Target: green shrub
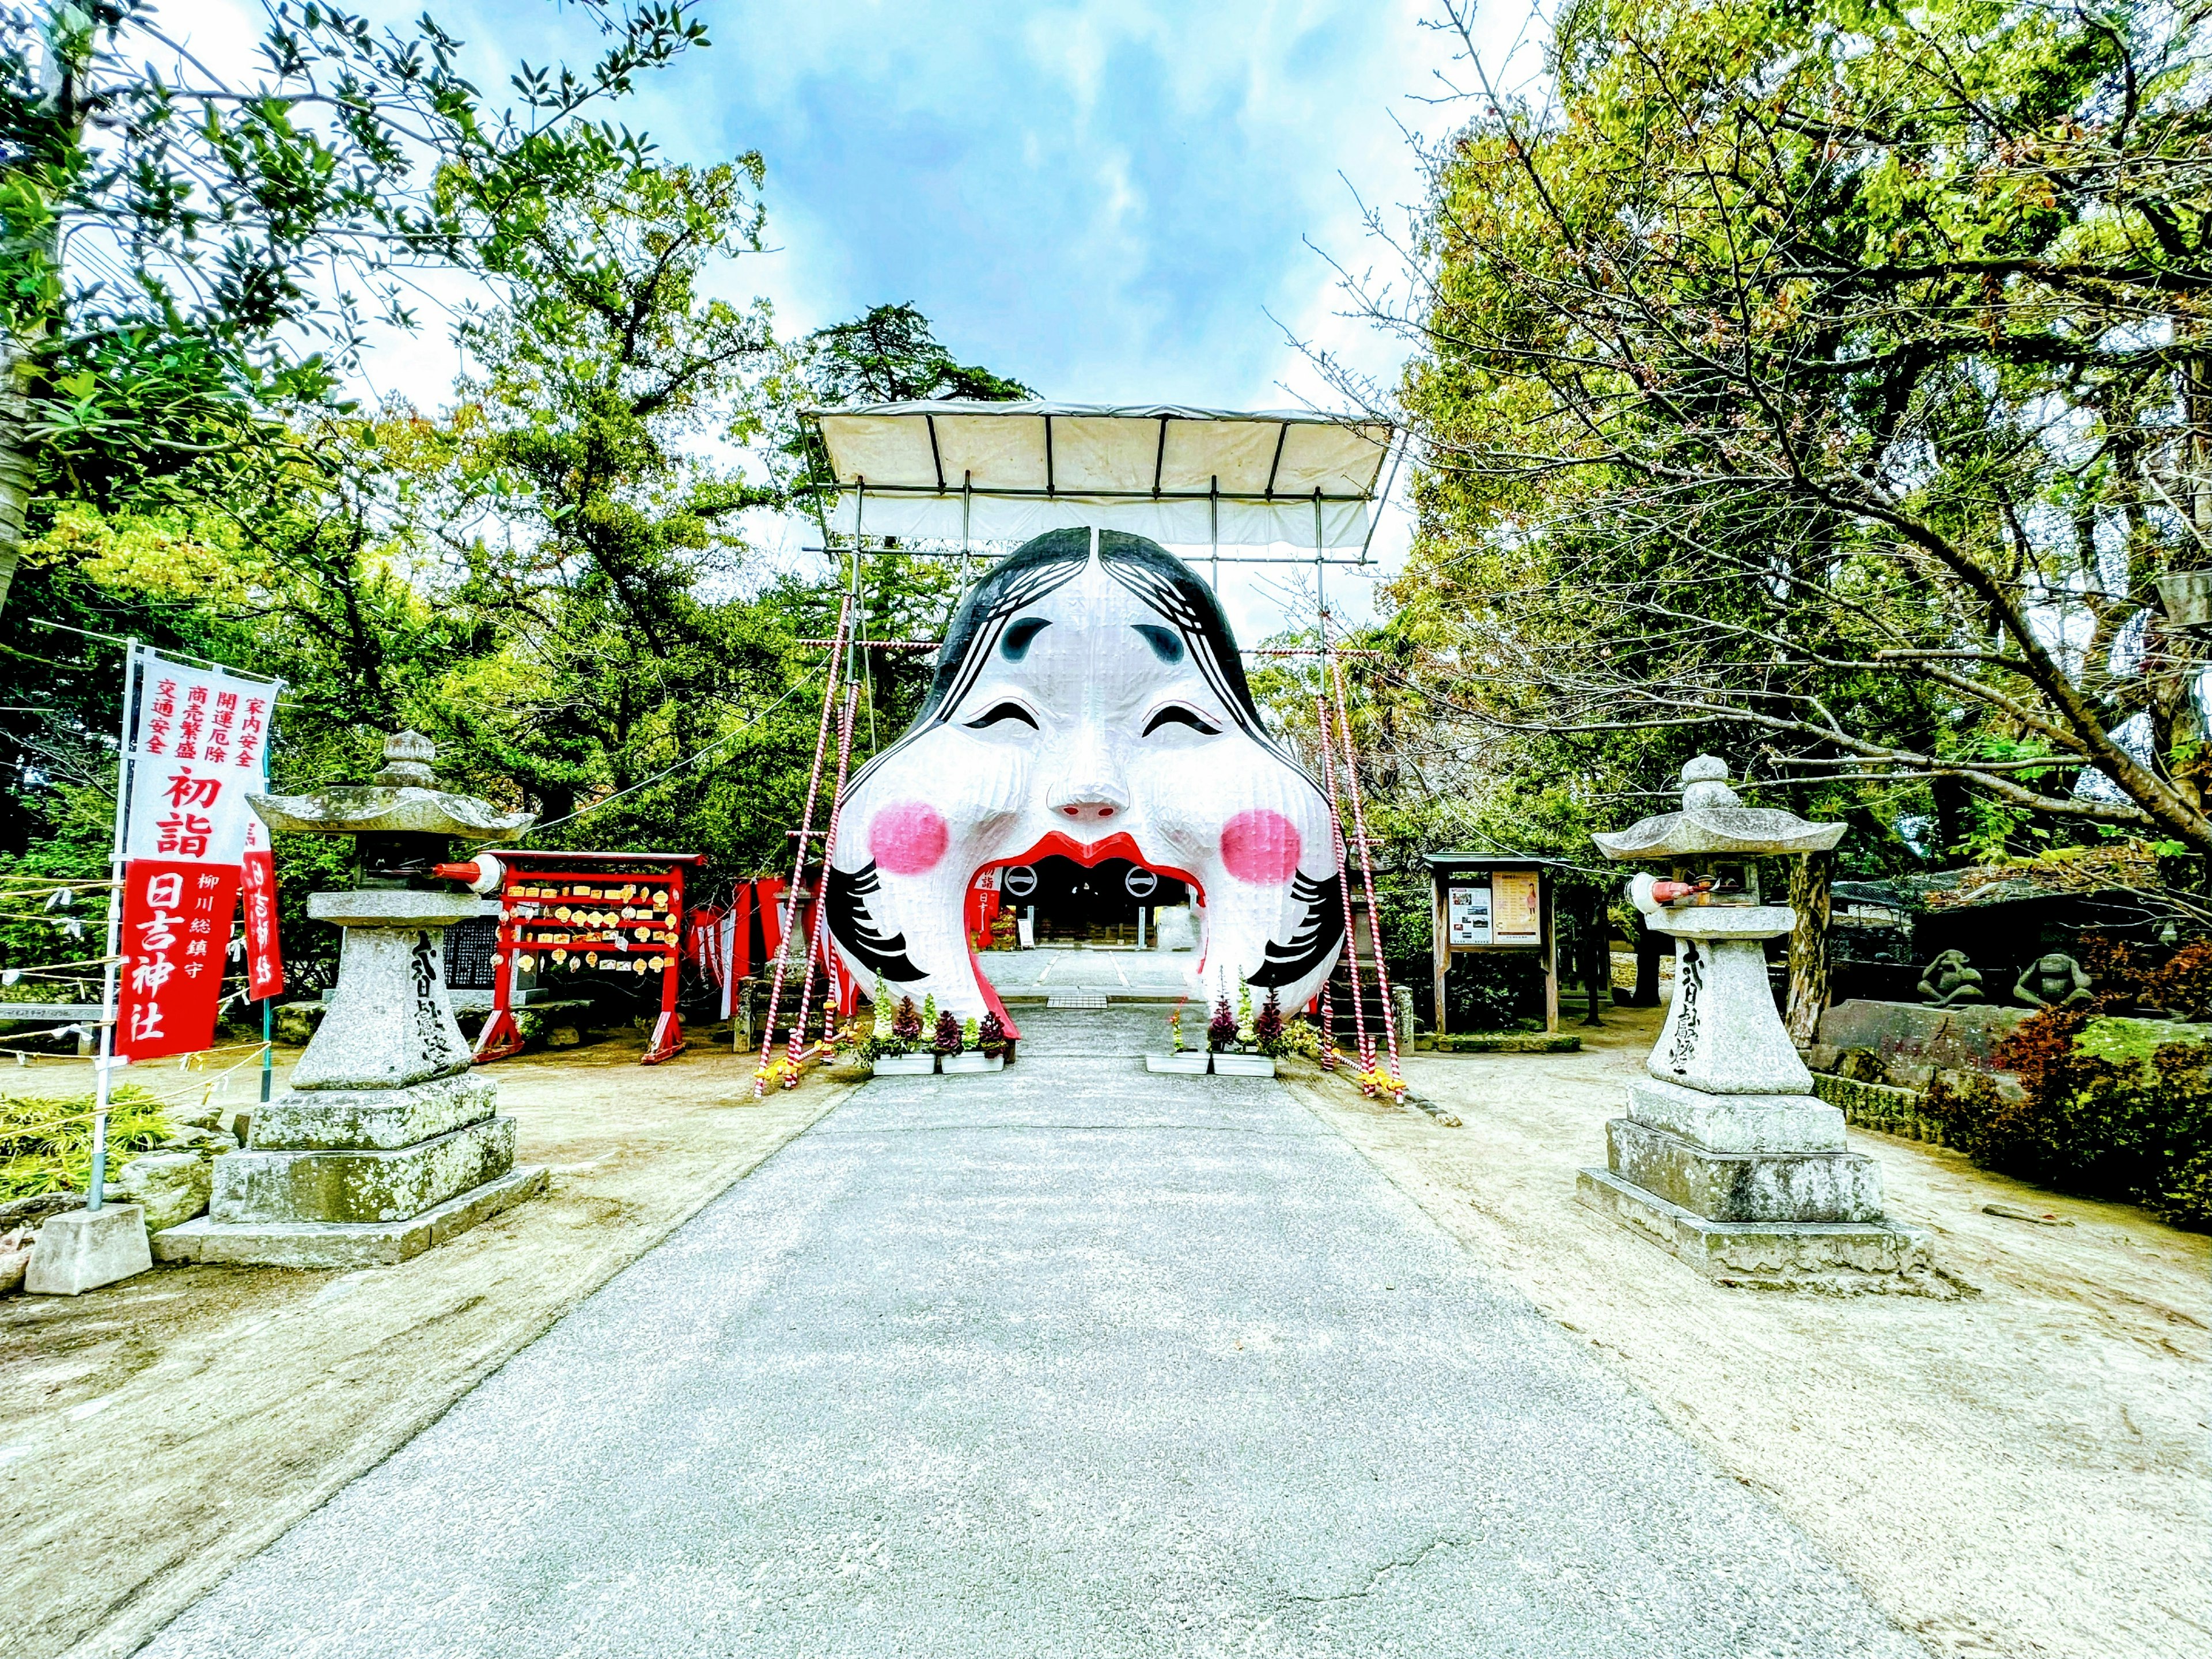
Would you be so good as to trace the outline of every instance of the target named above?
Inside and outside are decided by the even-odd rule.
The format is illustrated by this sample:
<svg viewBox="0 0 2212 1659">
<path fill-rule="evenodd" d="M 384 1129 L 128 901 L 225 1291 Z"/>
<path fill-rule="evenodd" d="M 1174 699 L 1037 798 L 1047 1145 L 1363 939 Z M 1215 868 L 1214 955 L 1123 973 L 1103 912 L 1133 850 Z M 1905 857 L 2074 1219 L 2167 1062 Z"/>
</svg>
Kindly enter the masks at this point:
<svg viewBox="0 0 2212 1659">
<path fill-rule="evenodd" d="M 1972 1078 L 1954 1086 L 1938 1079 L 1928 1092 L 1922 1111 L 1944 1123 L 1946 1138 L 1984 1167 L 2062 1191 L 2145 1205 L 2179 1224 L 2212 1230 L 2212 1044 L 2179 1042 L 2158 1047 L 2144 1065 L 2124 1064 L 2083 1051 L 2078 1041 L 2094 1014 L 2086 1008 L 2045 1010 L 2023 1022 L 1996 1050 L 1996 1063 L 2020 1076 L 2022 1098 L 2005 1100 L 1987 1079 Z"/>
<path fill-rule="evenodd" d="M 87 1190 L 91 1164 L 93 1094 L 64 1098 L 0 1096 L 0 1202 L 56 1192 Z M 127 1085 L 112 1091 L 109 1120 L 107 1169 L 112 1175 L 130 1157 L 155 1146 L 173 1132 L 153 1098 L 142 1088 Z"/>
</svg>

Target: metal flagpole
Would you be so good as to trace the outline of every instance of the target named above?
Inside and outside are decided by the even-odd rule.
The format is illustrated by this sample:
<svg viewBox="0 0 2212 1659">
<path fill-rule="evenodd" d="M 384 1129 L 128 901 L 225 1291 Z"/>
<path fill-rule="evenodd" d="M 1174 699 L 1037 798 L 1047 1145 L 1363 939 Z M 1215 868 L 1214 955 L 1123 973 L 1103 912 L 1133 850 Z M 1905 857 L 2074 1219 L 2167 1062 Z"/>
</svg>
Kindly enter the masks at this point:
<svg viewBox="0 0 2212 1659">
<path fill-rule="evenodd" d="M 1314 497 L 1316 569 L 1317 615 L 1322 635 L 1320 643 L 1326 648 L 1327 610 L 1324 588 L 1325 561 L 1322 544 L 1323 538 L 1322 495 L 1317 487 Z"/>
<path fill-rule="evenodd" d="M 132 749 L 143 647 L 133 638 L 128 643 L 118 758 L 118 789 L 111 856 L 111 878 L 93 1130 L 93 1146 L 86 1208 L 95 1212 L 103 1207 L 106 1153 L 107 1121 L 112 1093 L 115 1024 L 118 1000 L 118 966 L 125 865 L 126 825 L 133 771 Z"/>
<path fill-rule="evenodd" d="M 863 564 L 865 557 L 864 522 L 866 486 L 865 478 L 856 480 L 852 594 L 854 610 L 851 650 L 854 657 L 847 670 L 848 683 L 858 679 L 866 685 L 868 702 L 870 744 L 872 751 L 878 746 L 875 694 L 872 678 L 872 659 L 867 648 L 867 623 L 864 584 Z"/>
<path fill-rule="evenodd" d="M 1331 836 L 1335 851 L 1344 935 L 1344 951 L 1352 1006 L 1358 1060 L 1363 1075 L 1372 1074 L 1373 1052 L 1365 1028 L 1357 938 L 1345 846 L 1345 831 L 1340 808 L 1324 678 L 1323 690 L 1315 699 L 1323 780 L 1328 795 Z M 1334 1047 L 1334 1027 L 1327 1030 L 1328 1047 Z M 1328 1027 L 1328 1012 L 1324 1013 L 1324 1026 Z M 1375 925 L 1370 910 L 1370 934 Z"/>
<path fill-rule="evenodd" d="M 263 1038 L 259 1100 L 264 1105 L 271 1099 L 273 1075 L 273 995 L 263 997 Z M 269 793 L 270 779 L 270 752 L 275 734 L 275 693 L 271 693 L 270 718 L 263 732 L 262 749 L 264 792 Z M 241 921 L 248 933 L 249 954 L 251 950 L 251 915 L 242 908 Z M 253 969 L 250 953 L 248 960 L 249 981 Z M 273 851 L 271 868 L 273 875 Z"/>
</svg>

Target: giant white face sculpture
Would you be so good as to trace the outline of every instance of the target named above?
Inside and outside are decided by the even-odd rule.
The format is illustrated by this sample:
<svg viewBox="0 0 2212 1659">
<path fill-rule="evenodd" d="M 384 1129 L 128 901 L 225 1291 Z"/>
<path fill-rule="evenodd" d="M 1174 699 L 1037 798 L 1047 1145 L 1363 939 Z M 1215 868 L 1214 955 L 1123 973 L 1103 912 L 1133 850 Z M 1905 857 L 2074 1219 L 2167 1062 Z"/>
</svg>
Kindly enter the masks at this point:
<svg viewBox="0 0 2212 1659">
<path fill-rule="evenodd" d="M 1124 857 L 1189 882 L 1202 894 L 1206 929 L 1194 988 L 1206 994 L 1240 978 L 1291 1012 L 1311 1000 L 1333 966 L 1343 938 L 1342 895 L 1328 804 L 1321 790 L 1264 732 L 1218 601 L 1190 569 L 1152 542 L 1115 532 L 1066 529 L 1035 538 L 981 578 L 950 628 L 927 707 L 908 731 L 856 776 L 842 811 L 828 879 L 829 927 L 842 957 L 866 986 L 880 975 L 895 993 L 926 996 L 964 1018 L 1004 1008 L 975 964 L 963 927 L 964 896 L 978 871 L 1060 854 L 1086 866 Z"/>
</svg>

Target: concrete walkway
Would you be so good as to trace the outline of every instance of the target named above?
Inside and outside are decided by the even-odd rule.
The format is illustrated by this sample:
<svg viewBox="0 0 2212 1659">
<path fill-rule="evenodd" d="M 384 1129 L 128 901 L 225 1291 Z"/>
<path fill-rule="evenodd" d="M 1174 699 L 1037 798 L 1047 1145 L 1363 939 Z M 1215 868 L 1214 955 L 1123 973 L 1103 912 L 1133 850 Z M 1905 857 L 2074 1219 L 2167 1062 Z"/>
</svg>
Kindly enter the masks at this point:
<svg viewBox="0 0 2212 1659">
<path fill-rule="evenodd" d="M 1919 1656 L 1803 1538 L 1666 1429 L 1650 1408 L 1431 1225 L 1394 1186 L 1272 1083 L 1148 1077 L 1108 1026 L 1037 1009 L 1023 1062 L 1002 1077 L 875 1081 L 508 1364 L 442 1420 L 252 1561 L 144 1650 L 159 1659 L 261 1656 L 920 1656 L 957 1659 L 1173 1655 L 1633 1656 Z"/>
<path fill-rule="evenodd" d="M 1111 999 L 1180 997 L 1188 989 L 1188 978 L 1200 961 L 1197 952 L 1048 947 L 1025 951 L 983 952 L 977 957 L 983 972 L 1004 997 L 1028 997 L 1082 990 L 1103 992 Z"/>
</svg>

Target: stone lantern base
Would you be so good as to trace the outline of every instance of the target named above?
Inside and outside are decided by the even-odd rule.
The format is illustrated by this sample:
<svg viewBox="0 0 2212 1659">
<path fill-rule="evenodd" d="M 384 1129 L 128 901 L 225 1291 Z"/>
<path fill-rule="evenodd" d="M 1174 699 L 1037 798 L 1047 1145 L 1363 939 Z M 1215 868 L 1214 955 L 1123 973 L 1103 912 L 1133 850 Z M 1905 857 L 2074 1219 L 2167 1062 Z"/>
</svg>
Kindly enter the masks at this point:
<svg viewBox="0 0 2212 1659">
<path fill-rule="evenodd" d="M 1699 1272 L 1720 1283 L 1753 1288 L 1806 1288 L 1830 1283 L 1842 1288 L 1903 1288 L 1931 1267 L 1928 1234 L 1882 1219 L 1868 1222 L 1717 1222 L 1698 1215 L 1607 1170 L 1587 1169 L 1578 1172 L 1577 1190 L 1580 1200 L 1662 1245 Z"/>
<path fill-rule="evenodd" d="M 216 1158 L 209 1215 L 156 1235 L 154 1251 L 161 1260 L 318 1268 L 399 1262 L 544 1189 L 544 1169 L 514 1170 L 515 1123 L 498 1115 L 495 1083 L 469 1072 L 470 1054 L 448 1006 L 442 977 L 442 930 L 473 910 L 473 900 L 404 889 L 312 895 L 309 914 L 345 928 L 339 979 L 328 1014 L 293 1071 L 291 1088 L 252 1115 L 246 1149 Z"/>
</svg>

